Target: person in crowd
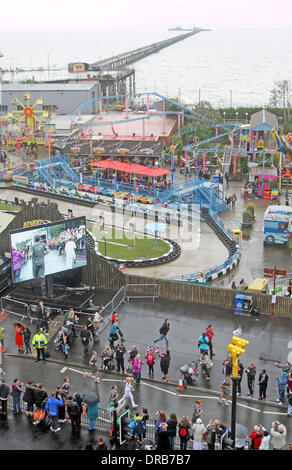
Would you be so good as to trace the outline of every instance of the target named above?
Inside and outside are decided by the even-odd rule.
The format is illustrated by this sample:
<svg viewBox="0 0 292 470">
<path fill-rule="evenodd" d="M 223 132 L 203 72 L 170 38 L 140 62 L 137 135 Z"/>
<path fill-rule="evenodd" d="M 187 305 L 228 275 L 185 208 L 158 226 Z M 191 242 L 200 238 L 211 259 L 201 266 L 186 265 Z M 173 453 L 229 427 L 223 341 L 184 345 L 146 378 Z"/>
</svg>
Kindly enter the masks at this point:
<svg viewBox="0 0 292 470">
<path fill-rule="evenodd" d="M 217 419 L 210 419 L 210 420 L 205 430 L 204 437 L 205 437 L 208 449 L 209 450 L 213 451 L 215 448 L 216 437 L 219 429 L 220 429 L 220 421 Z"/>
<path fill-rule="evenodd" d="M 248 368 L 244 369 L 247 374 L 247 383 L 249 391 L 250 392 L 246 395 L 249 396 L 251 398 L 253 397 L 254 389 L 254 385 L 256 373 L 256 369 L 253 362 L 250 362 Z"/>
<path fill-rule="evenodd" d="M 210 359 L 212 359 L 215 355 L 213 351 L 213 344 L 212 342 L 214 334 L 213 326 L 211 323 L 206 329 L 205 335 L 206 334 L 208 336 L 209 340 L 209 345 L 208 343 L 210 355 Z"/>
<path fill-rule="evenodd" d="M 100 383 L 99 373 L 98 369 L 98 365 L 97 352 L 95 351 L 93 351 L 89 362 L 90 370 L 91 370 L 90 375 L 96 376 L 95 377 L 95 381 L 96 383 Z"/>
<path fill-rule="evenodd" d="M 270 432 L 271 438 L 271 444 L 274 450 L 280 450 L 284 447 L 286 443 L 286 439 L 287 431 L 285 426 L 278 421 L 274 421 L 271 428 Z"/>
<path fill-rule="evenodd" d="M 69 361 L 68 360 L 69 346 L 68 341 L 68 337 L 67 332 L 63 330 L 61 334 L 61 344 L 64 355 L 65 362 Z"/>
<path fill-rule="evenodd" d="M 199 354 L 200 354 L 198 359 L 201 361 L 201 357 L 204 351 L 206 354 L 208 354 L 209 348 L 209 338 L 208 336 L 204 331 L 200 336 L 198 340 L 198 342 Z"/>
<path fill-rule="evenodd" d="M 91 339 L 94 341 L 95 335 L 94 324 L 92 319 L 91 316 L 88 316 L 86 324 L 87 328 L 87 330 L 91 333 L 92 337 Z"/>
<path fill-rule="evenodd" d="M 43 384 L 39 383 L 36 383 L 35 386 L 34 395 L 35 405 L 36 409 L 34 413 L 34 420 L 33 424 L 36 425 L 40 422 L 42 414 L 43 412 L 43 418 L 44 416 L 44 404 L 45 400 L 49 397 L 46 391 L 43 387 Z"/>
<path fill-rule="evenodd" d="M 5 329 L 4 327 L 0 327 L 0 340 L 1 348 L 1 352 L 4 353 L 4 349 L 5 333 Z"/>
<path fill-rule="evenodd" d="M 142 366 L 144 363 L 144 362 L 140 360 L 140 354 L 137 354 L 133 360 L 133 364 L 134 378 L 136 382 L 136 384 L 139 384 L 141 379 L 141 374 Z"/>
<path fill-rule="evenodd" d="M 116 324 L 116 328 L 121 340 L 121 341 L 125 341 L 123 332 L 121 330 L 119 326 L 119 321 L 120 319 L 117 312 L 114 312 L 112 316 L 112 324 L 114 323 Z"/>
<path fill-rule="evenodd" d="M 126 349 L 121 340 L 120 340 L 115 348 L 116 367 L 116 372 L 120 373 L 120 370 L 123 374 L 125 369 L 124 364 L 124 356 L 126 352 Z"/>
<path fill-rule="evenodd" d="M 166 345 L 166 349 L 170 348 L 169 347 L 169 344 L 167 336 L 168 333 L 170 328 L 169 320 L 167 319 L 166 318 L 164 322 L 162 325 L 159 330 L 159 332 L 161 336 L 155 340 L 154 339 L 154 343 L 164 340 Z"/>
<path fill-rule="evenodd" d="M 292 416 L 292 391 L 288 393 L 287 398 L 287 406 L 288 404 L 287 412 L 287 416 Z"/>
<path fill-rule="evenodd" d="M 259 391 L 259 400 L 266 400 L 266 393 L 268 382 L 268 376 L 265 369 L 263 369 L 259 375 L 258 379 Z"/>
<path fill-rule="evenodd" d="M 229 376 L 229 378 L 232 374 L 232 359 L 229 355 L 226 360 L 222 363 L 223 365 L 222 372 L 225 376 Z"/>
<path fill-rule="evenodd" d="M 292 372 L 291 366 L 290 362 L 287 361 L 284 365 L 277 362 L 275 362 L 275 366 L 282 369 L 283 372 L 287 372 L 287 375 L 290 371 Z"/>
<path fill-rule="evenodd" d="M 201 362 L 203 373 L 204 374 L 206 375 L 206 379 L 209 380 L 210 380 L 210 376 L 209 371 L 213 365 L 213 363 L 211 359 L 208 355 L 206 351 L 204 351 L 201 355 Z"/>
<path fill-rule="evenodd" d="M 65 248 L 66 264 L 66 268 L 69 269 L 73 269 L 73 264 L 76 263 L 76 250 L 77 248 L 72 235 L 71 235 L 66 243 Z"/>
<path fill-rule="evenodd" d="M 191 438 L 193 442 L 193 450 L 203 450 L 204 448 L 204 442 L 203 438 L 205 430 L 205 427 L 200 418 L 198 418 L 195 423 L 192 424 L 191 429 Z"/>
<path fill-rule="evenodd" d="M 101 310 L 100 310 L 96 312 L 95 313 L 93 320 L 94 328 L 98 333 L 98 331 L 100 327 L 100 325 L 102 321 Z"/>
<path fill-rule="evenodd" d="M 144 409 L 143 407 L 142 414 L 138 413 L 137 412 L 135 418 L 136 424 L 136 433 L 138 437 L 137 441 L 140 445 L 142 444 L 142 440 L 146 438 L 146 434 L 147 430 L 146 423 L 149 418 L 148 411 L 145 407 Z"/>
<path fill-rule="evenodd" d="M 126 381 L 124 394 L 122 398 L 118 401 L 118 404 L 121 404 L 126 398 L 130 399 L 132 407 L 134 409 L 138 407 L 139 406 L 135 403 L 133 395 L 133 378 L 131 377 L 127 377 Z"/>
<path fill-rule="evenodd" d="M 288 373 L 287 372 L 283 372 L 282 377 L 280 377 L 276 376 L 277 383 L 278 387 L 279 398 L 277 400 L 278 403 L 282 405 L 283 405 L 285 401 L 285 397 L 286 385 L 288 377 Z"/>
<path fill-rule="evenodd" d="M 201 415 L 203 411 L 202 405 L 202 401 L 200 400 L 196 400 L 194 404 L 192 405 L 193 409 L 192 416 L 192 423 L 195 423 L 196 421 Z"/>
<path fill-rule="evenodd" d="M 36 310 L 37 321 L 36 326 L 36 331 L 37 331 L 41 328 L 42 322 L 45 316 L 45 310 L 44 303 L 42 299 L 40 299 L 39 298 L 38 303 Z"/>
<path fill-rule="evenodd" d="M 46 412 L 49 414 L 51 420 L 51 424 L 50 429 L 52 432 L 59 432 L 61 429 L 61 427 L 58 427 L 58 408 L 63 405 L 63 400 L 60 394 L 55 395 L 57 394 L 54 392 L 52 392 L 51 395 L 46 404 L 45 407 Z"/>
<path fill-rule="evenodd" d="M 74 336 L 75 337 L 77 337 L 75 326 L 79 319 L 75 313 L 72 307 L 68 309 L 68 311 L 66 324 L 71 326 Z"/>
<path fill-rule="evenodd" d="M 94 403 L 96 404 L 90 405 L 86 404 L 86 410 L 88 421 L 88 429 L 89 431 L 93 431 L 95 430 L 96 420 L 98 417 L 98 403 Z"/>
<path fill-rule="evenodd" d="M 113 360 L 114 354 L 113 350 L 111 349 L 109 345 L 106 345 L 102 352 L 102 370 L 108 370 L 110 362 Z"/>
<path fill-rule="evenodd" d="M 133 364 L 132 358 L 131 360 L 129 357 L 128 362 L 125 369 L 124 374 L 130 377 L 133 377 L 134 375 L 133 365 L 132 362 Z"/>
<path fill-rule="evenodd" d="M 82 402 L 82 398 L 79 392 L 74 392 L 73 397 L 73 401 L 77 403 L 80 409 L 80 414 L 82 414 L 82 408 L 83 410 Z"/>
<path fill-rule="evenodd" d="M 169 452 L 171 449 L 169 439 L 169 433 L 168 426 L 165 422 L 161 424 L 161 425 L 157 431 L 157 443 L 156 448 L 157 452 Z"/>
<path fill-rule="evenodd" d="M 89 353 L 88 354 L 88 349 L 89 341 L 91 337 L 91 333 L 88 330 L 86 325 L 84 325 L 83 329 L 80 334 L 81 342 L 82 340 L 83 352 L 83 357 L 86 357 Z"/>
<path fill-rule="evenodd" d="M 58 407 L 58 419 L 59 423 L 63 423 L 66 422 L 66 413 L 65 401 L 68 394 L 67 391 L 67 389 L 63 389 L 63 386 L 57 385 L 56 388 L 56 397 L 57 395 L 61 397 L 63 401 L 63 404 Z"/>
<path fill-rule="evenodd" d="M 41 328 L 46 336 L 49 336 L 49 322 L 50 312 L 47 311 L 42 319 Z"/>
<path fill-rule="evenodd" d="M 168 427 L 169 435 L 169 440 L 171 449 L 174 449 L 175 443 L 175 438 L 176 438 L 178 422 L 177 417 L 175 413 L 171 413 L 170 416 L 170 418 L 166 423 Z"/>
<path fill-rule="evenodd" d="M 22 414 L 20 400 L 21 399 L 21 395 L 23 391 L 23 386 L 24 384 L 19 382 L 18 378 L 15 378 L 12 384 L 11 391 L 13 402 L 13 413 L 16 414 Z"/>
<path fill-rule="evenodd" d="M 138 354 L 138 349 L 137 351 L 136 345 L 133 345 L 130 351 L 129 352 L 129 357 L 133 362 L 134 357 Z"/>
<path fill-rule="evenodd" d="M 250 447 L 251 450 L 258 450 L 260 446 L 262 440 L 263 434 L 263 432 L 261 428 L 261 425 L 255 425 L 252 431 L 249 436 L 251 440 Z"/>
<path fill-rule="evenodd" d="M 240 396 L 241 396 L 241 384 L 244 370 L 244 366 L 243 365 L 239 360 L 238 365 L 238 372 L 237 389 L 237 395 Z"/>
<path fill-rule="evenodd" d="M 115 323 L 112 323 L 110 328 L 109 337 L 110 346 L 113 350 L 114 346 L 114 342 L 118 340 L 119 339 L 117 331 L 117 322 L 113 322 Z"/>
<path fill-rule="evenodd" d="M 45 259 L 44 261 L 45 255 L 50 251 L 48 250 L 47 250 L 43 242 L 41 241 L 39 236 L 36 236 L 35 239 L 34 244 L 30 247 L 30 251 L 29 255 L 30 255 L 32 260 L 33 278 L 42 277 L 42 279 L 45 275 Z"/>
<path fill-rule="evenodd" d="M 241 325 L 237 325 L 239 326 L 234 330 L 233 331 L 233 336 L 240 337 L 242 333 L 242 327 Z"/>
<path fill-rule="evenodd" d="M 236 285 L 235 281 L 233 281 L 231 285 L 231 289 L 235 289 L 234 290 L 237 288 Z"/>
<path fill-rule="evenodd" d="M 271 437 L 268 431 L 261 425 L 261 427 L 263 434 L 260 445 L 259 450 L 269 450 L 270 446 L 270 441 Z"/>
<path fill-rule="evenodd" d="M 31 332 L 29 328 L 25 327 L 24 328 L 22 334 L 23 335 L 23 339 L 26 350 L 25 354 L 32 354 L 31 346 L 30 344 L 31 336 Z"/>
<path fill-rule="evenodd" d="M 154 378 L 154 366 L 156 357 L 152 350 L 152 349 L 149 345 L 148 347 L 145 356 L 146 361 L 148 366 L 148 374 L 149 378 Z"/>
<path fill-rule="evenodd" d="M 29 416 L 33 416 L 35 398 L 34 394 L 35 390 L 34 382 L 32 380 L 28 380 L 23 397 L 23 401 L 27 403 L 27 408 L 26 415 Z"/>
<path fill-rule="evenodd" d="M 14 329 L 13 329 L 15 336 L 15 345 L 19 346 L 18 347 L 18 352 L 23 353 L 23 345 L 24 347 L 23 337 L 22 335 L 24 327 L 20 324 L 18 323 L 14 323 Z"/>
<path fill-rule="evenodd" d="M 170 351 L 167 349 L 164 354 L 162 354 L 160 355 L 161 359 L 160 364 L 161 371 L 163 374 L 162 380 L 165 382 L 168 382 L 168 374 L 170 363 Z"/>
<path fill-rule="evenodd" d="M 47 340 L 45 336 L 41 331 L 42 330 L 38 330 L 36 334 L 34 336 L 32 342 L 33 349 L 36 349 L 37 354 L 37 358 L 35 361 L 35 362 L 39 362 L 40 360 L 40 356 L 42 356 L 43 363 L 46 363 L 45 354 L 45 350 L 47 346 Z"/>
<path fill-rule="evenodd" d="M 180 450 L 186 450 L 187 448 L 187 443 L 190 438 L 190 432 L 191 424 L 188 417 L 186 416 L 184 416 L 180 422 L 178 426 L 178 433 L 180 441 Z"/>
<path fill-rule="evenodd" d="M 80 432 L 81 428 L 81 411 L 79 406 L 77 402 L 73 400 L 73 395 L 69 395 L 66 401 L 67 409 L 68 416 L 71 422 L 72 430 L 73 433 L 78 432 Z"/>
<path fill-rule="evenodd" d="M 109 402 L 114 404 L 117 403 L 118 403 L 118 397 L 119 397 L 117 385 L 113 385 L 110 393 Z"/>
<path fill-rule="evenodd" d="M 1 410 L 1 414 L 5 416 L 7 415 L 7 403 L 10 391 L 10 387 L 6 384 L 6 380 L 3 378 L 2 377 L 0 388 L 0 396 Z"/>
<path fill-rule="evenodd" d="M 223 397 L 225 401 L 225 403 L 226 407 L 227 406 L 230 404 L 229 401 L 228 401 L 231 396 L 230 392 L 230 388 L 231 384 L 230 378 L 228 375 L 224 378 L 226 379 L 221 383 L 221 390 L 222 390 L 221 394 L 218 398 L 219 403 L 223 403 Z"/>
<path fill-rule="evenodd" d="M 98 444 L 96 448 L 96 450 L 106 451 L 108 448 L 105 442 L 104 441 L 103 437 L 99 437 L 98 440 Z"/>
</svg>

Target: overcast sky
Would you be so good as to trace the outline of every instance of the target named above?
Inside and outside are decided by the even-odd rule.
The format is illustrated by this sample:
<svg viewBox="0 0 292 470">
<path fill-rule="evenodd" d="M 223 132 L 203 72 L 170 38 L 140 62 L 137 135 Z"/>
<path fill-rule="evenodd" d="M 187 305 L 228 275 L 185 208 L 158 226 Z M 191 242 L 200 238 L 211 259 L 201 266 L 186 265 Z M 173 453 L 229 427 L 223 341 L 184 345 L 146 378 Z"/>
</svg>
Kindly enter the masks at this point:
<svg viewBox="0 0 292 470">
<path fill-rule="evenodd" d="M 1 30 L 12 31 L 16 29 L 27 30 L 52 30 L 61 28 L 66 30 L 94 28 L 104 29 L 119 28 L 152 27 L 180 25 L 184 26 L 191 25 L 205 26 L 226 25 L 255 25 L 292 24 L 292 0 L 148 0 L 32 0 L 14 0 L 10 1 L 2 0 L 1 5 Z"/>
</svg>

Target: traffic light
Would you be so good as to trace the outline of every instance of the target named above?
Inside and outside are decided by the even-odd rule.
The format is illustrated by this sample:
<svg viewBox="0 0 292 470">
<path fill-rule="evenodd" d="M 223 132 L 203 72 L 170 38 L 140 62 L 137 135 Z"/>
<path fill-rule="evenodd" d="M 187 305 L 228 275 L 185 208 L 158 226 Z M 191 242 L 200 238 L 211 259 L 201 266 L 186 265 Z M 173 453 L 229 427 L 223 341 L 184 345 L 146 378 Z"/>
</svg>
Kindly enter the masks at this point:
<svg viewBox="0 0 292 470">
<path fill-rule="evenodd" d="M 233 335 L 231 344 L 228 345 L 228 352 L 230 352 L 230 355 L 232 359 L 233 370 L 232 368 L 233 377 L 237 377 L 238 375 L 238 362 L 237 360 L 239 355 L 243 354 L 245 351 L 244 347 L 245 348 L 249 343 L 249 342 L 250 341 L 234 336 Z"/>
<path fill-rule="evenodd" d="M 120 445 L 125 444 L 123 443 L 130 439 L 131 435 L 130 434 L 131 427 L 130 429 L 130 423 L 131 421 L 129 417 L 129 411 L 125 411 L 119 418 L 119 439 Z"/>
</svg>

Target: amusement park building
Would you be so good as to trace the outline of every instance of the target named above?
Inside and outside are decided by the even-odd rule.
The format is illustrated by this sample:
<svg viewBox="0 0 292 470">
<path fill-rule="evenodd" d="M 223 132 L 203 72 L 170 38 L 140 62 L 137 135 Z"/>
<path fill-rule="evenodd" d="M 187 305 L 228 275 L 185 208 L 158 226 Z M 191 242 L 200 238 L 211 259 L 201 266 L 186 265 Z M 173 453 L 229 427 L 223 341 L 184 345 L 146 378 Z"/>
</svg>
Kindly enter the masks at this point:
<svg viewBox="0 0 292 470">
<path fill-rule="evenodd" d="M 82 103 L 89 100 L 95 100 L 99 98 L 101 94 L 100 84 L 96 81 L 91 82 L 71 83 L 61 83 L 25 84 L 21 83 L 13 84 L 8 84 L 2 83 L 0 89 L 0 114 L 5 114 L 10 111 L 17 109 L 17 105 L 10 103 L 14 98 L 18 98 L 22 103 L 25 93 L 30 93 L 30 102 L 33 104 L 38 98 L 43 97 L 42 109 L 50 111 L 59 114 L 72 114 L 77 107 Z M 98 102 L 92 102 L 82 108 L 82 114 L 95 114 L 97 111 L 97 106 Z M 40 109 L 39 105 L 36 109 Z"/>
</svg>

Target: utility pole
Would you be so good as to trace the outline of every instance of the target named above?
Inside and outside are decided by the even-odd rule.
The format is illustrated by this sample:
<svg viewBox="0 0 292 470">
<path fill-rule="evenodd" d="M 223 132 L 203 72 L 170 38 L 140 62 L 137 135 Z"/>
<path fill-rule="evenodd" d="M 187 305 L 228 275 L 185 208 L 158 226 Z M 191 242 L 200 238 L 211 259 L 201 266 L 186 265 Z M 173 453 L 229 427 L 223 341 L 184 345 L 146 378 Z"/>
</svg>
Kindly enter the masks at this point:
<svg viewBox="0 0 292 470">
<path fill-rule="evenodd" d="M 273 295 L 276 295 L 276 276 L 279 275 L 287 275 L 287 271 L 285 270 L 279 270 L 275 264 L 274 267 L 275 268 L 264 268 L 264 277 L 271 278 L 273 279 Z M 272 302 L 272 317 L 274 317 L 275 304 L 276 303 Z"/>
<path fill-rule="evenodd" d="M 232 447 L 235 448 L 236 424 L 236 404 L 237 396 L 238 374 L 238 356 L 245 352 L 244 346 L 245 348 L 249 343 L 249 341 L 244 339 L 233 336 L 231 344 L 228 345 L 228 351 L 232 360 L 232 398 L 231 421 L 231 438 L 233 442 Z"/>
</svg>

